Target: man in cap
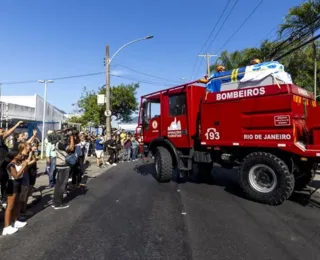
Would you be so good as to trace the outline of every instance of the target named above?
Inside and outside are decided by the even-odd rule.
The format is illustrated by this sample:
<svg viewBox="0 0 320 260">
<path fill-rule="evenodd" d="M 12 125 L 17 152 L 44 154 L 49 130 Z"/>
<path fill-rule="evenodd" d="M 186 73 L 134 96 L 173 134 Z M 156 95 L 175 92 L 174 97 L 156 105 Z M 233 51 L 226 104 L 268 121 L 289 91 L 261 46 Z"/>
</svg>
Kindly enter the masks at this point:
<svg viewBox="0 0 320 260">
<path fill-rule="evenodd" d="M 262 63 L 261 62 L 261 60 L 259 59 L 253 59 L 250 61 L 250 65 L 254 65 Z"/>
<path fill-rule="evenodd" d="M 216 68 L 216 73 L 215 73 L 209 78 L 207 86 L 206 97 L 209 92 L 219 92 L 223 81 L 222 75 L 223 77 L 225 73 L 224 73 L 226 69 L 223 65 L 217 65 Z"/>
</svg>

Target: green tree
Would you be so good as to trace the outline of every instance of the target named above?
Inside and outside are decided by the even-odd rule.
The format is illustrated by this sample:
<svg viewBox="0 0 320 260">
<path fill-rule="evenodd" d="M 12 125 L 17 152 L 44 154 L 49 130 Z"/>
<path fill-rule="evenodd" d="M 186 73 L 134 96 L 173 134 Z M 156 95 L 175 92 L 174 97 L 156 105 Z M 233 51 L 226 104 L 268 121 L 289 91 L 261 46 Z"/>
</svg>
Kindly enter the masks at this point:
<svg viewBox="0 0 320 260">
<path fill-rule="evenodd" d="M 257 58 L 261 60 L 265 61 L 267 56 L 271 53 L 277 43 L 271 42 L 270 42 L 266 40 L 261 43 L 260 47 L 248 48 L 246 48 L 242 50 L 229 53 L 228 51 L 223 51 L 220 56 L 217 60 L 215 64 L 211 65 L 210 69 L 211 71 L 215 71 L 215 67 L 219 64 L 221 64 L 226 67 L 226 70 L 231 70 L 235 68 L 243 67 L 248 65 L 252 59 Z"/>
<path fill-rule="evenodd" d="M 84 121 L 82 116 L 74 116 L 70 117 L 67 121 L 69 123 L 78 123 L 82 125 L 86 124 L 85 123 L 85 121 Z"/>
<path fill-rule="evenodd" d="M 122 84 L 115 86 L 111 87 L 111 102 L 112 114 L 118 121 L 126 122 L 131 120 L 131 115 L 137 111 L 139 104 L 136 99 L 136 91 L 139 87 L 139 84 L 132 84 L 127 84 L 129 85 Z M 83 92 L 77 104 L 79 110 L 82 114 L 80 121 L 86 124 L 90 123 L 96 125 L 100 125 L 105 123 L 105 115 L 104 117 L 105 105 L 97 105 L 97 94 L 105 94 L 105 85 L 96 91 L 89 91 L 84 87 Z"/>
<path fill-rule="evenodd" d="M 301 4 L 303 5 L 296 6 L 290 9 L 288 14 L 286 15 L 284 23 L 280 25 L 279 35 L 283 35 L 285 33 L 289 33 L 289 35 L 293 36 L 293 39 L 299 39 L 295 42 L 300 42 L 307 39 L 313 37 L 316 31 L 320 26 L 320 21 L 319 17 L 320 11 L 320 0 L 309 0 L 308 2 Z M 313 52 L 314 82 L 314 86 L 316 86 L 317 78 L 317 49 L 316 42 L 312 43 Z"/>
</svg>

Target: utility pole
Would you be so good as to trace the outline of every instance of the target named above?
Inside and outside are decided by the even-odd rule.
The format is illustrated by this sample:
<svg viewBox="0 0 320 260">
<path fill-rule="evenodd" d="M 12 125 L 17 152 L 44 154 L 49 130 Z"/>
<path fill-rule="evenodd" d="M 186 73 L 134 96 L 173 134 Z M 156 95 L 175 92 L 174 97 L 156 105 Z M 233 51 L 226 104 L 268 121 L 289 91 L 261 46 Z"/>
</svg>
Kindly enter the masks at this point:
<svg viewBox="0 0 320 260">
<path fill-rule="evenodd" d="M 106 119 L 106 135 L 108 141 L 111 137 L 111 119 L 110 94 L 110 62 L 109 47 L 110 46 L 106 45 L 106 55 L 105 59 L 106 67 L 106 96 L 105 94 L 106 109 L 105 113 Z"/>
<path fill-rule="evenodd" d="M 111 139 L 111 121 L 112 117 L 111 106 L 111 100 L 110 91 L 111 93 L 110 84 L 110 65 L 115 56 L 123 49 L 128 46 L 136 42 L 144 40 L 152 39 L 154 37 L 152 36 L 147 36 L 145 37 L 136 39 L 129 42 L 128 42 L 122 46 L 115 52 L 111 58 L 110 57 L 109 51 L 109 47 L 110 46 L 106 45 L 106 55 L 105 59 L 106 73 L 106 93 L 105 97 L 106 109 L 105 113 L 106 119 L 106 130 L 105 132 L 107 139 Z"/>
<path fill-rule="evenodd" d="M 6 103 L 6 131 L 8 131 L 8 123 L 9 119 L 8 112 L 9 108 L 8 110 L 8 103 Z"/>
<path fill-rule="evenodd" d="M 210 76 L 210 59 L 211 57 L 215 57 L 218 56 L 214 54 L 210 54 L 206 53 L 208 54 L 200 54 L 197 56 L 201 57 L 206 58 L 207 68 L 207 74 L 209 78 Z"/>
</svg>

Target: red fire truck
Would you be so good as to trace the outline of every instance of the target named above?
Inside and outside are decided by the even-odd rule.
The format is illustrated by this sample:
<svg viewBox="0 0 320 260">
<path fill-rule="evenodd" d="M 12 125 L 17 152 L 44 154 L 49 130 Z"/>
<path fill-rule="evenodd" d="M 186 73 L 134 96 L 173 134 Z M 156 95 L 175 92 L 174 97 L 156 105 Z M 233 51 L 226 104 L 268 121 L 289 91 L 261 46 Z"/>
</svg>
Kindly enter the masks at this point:
<svg viewBox="0 0 320 260">
<path fill-rule="evenodd" d="M 138 129 L 142 131 L 145 149 L 155 157 L 156 178 L 160 182 L 171 181 L 173 169 L 178 169 L 185 174 L 192 174 L 192 165 L 197 165 L 201 174 L 210 174 L 215 162 L 226 168 L 238 167 L 239 175 L 239 183 L 244 192 L 250 199 L 263 203 L 274 205 L 280 204 L 291 196 L 294 189 L 301 189 L 310 182 L 313 177 L 315 167 L 320 159 L 320 110 L 313 98 L 313 94 L 293 84 L 275 84 L 209 93 L 204 86 L 195 81 L 190 83 L 155 92 L 141 97 Z"/>
</svg>

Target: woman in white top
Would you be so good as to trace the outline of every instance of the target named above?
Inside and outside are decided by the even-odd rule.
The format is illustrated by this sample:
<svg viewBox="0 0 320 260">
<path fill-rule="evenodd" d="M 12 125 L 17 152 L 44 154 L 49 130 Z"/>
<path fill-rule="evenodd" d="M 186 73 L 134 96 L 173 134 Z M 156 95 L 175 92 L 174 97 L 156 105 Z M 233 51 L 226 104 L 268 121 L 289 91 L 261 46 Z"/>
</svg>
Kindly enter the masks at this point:
<svg viewBox="0 0 320 260">
<path fill-rule="evenodd" d="M 28 161 L 24 154 L 29 149 L 29 145 L 27 143 L 23 143 L 19 145 L 19 149 L 18 153 L 14 154 L 11 162 L 8 164 L 7 169 L 8 176 L 9 178 L 7 186 L 7 194 L 8 198 L 7 203 L 8 203 L 7 208 L 5 212 L 5 221 L 2 235 L 10 235 L 18 231 L 18 229 L 23 227 L 28 223 L 18 221 L 19 214 L 20 208 L 19 197 L 21 190 L 21 186 L 24 172 L 27 170 Z"/>
</svg>

